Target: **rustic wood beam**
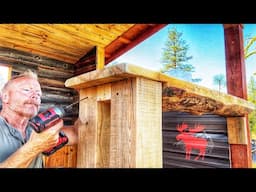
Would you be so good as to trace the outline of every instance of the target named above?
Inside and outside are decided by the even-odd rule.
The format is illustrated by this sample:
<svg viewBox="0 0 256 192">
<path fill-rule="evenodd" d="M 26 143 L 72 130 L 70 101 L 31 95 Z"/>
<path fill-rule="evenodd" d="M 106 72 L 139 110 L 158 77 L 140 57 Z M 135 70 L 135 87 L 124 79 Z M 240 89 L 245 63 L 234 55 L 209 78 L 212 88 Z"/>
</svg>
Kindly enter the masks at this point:
<svg viewBox="0 0 256 192">
<path fill-rule="evenodd" d="M 246 75 L 244 55 L 243 26 L 240 24 L 224 24 L 225 45 L 226 63 L 227 88 L 228 93 L 235 96 L 245 99 L 247 99 L 247 94 Z M 231 144 L 232 168 L 251 168 L 252 166 L 251 146 L 250 142 L 247 144 Z M 246 127 L 247 137 L 248 141 L 251 141 L 250 134 L 250 130 L 247 116 L 245 113 L 246 123 Z M 243 153 L 243 158 L 241 159 L 239 155 L 237 155 Z"/>
<path fill-rule="evenodd" d="M 244 55 L 244 51 L 243 30 L 243 26 L 239 24 L 235 24 L 237 25 L 228 25 L 226 28 L 224 24 L 225 44 L 226 63 L 227 81 L 227 89 L 228 93 L 242 98 L 247 99 L 247 94 L 246 75 L 245 64 Z"/>
<path fill-rule="evenodd" d="M 127 44 L 131 43 L 131 40 L 128 39 L 120 36 L 120 37 L 117 38 L 117 40 Z"/>
<path fill-rule="evenodd" d="M 110 57 L 106 58 L 106 64 L 110 63 L 112 61 L 129 50 L 134 47 L 138 44 L 140 43 L 147 38 L 154 34 L 161 29 L 167 25 L 168 24 L 158 24 L 154 25 L 149 25 L 150 27 L 149 29 L 144 32 L 144 33 L 139 35 L 128 44 L 126 44 L 119 49 L 114 53 L 112 53 Z M 111 44 L 106 47 L 106 52 L 108 52 L 109 54 L 108 47 L 112 45 Z M 133 28 L 129 29 L 132 30 L 132 29 Z M 118 42 L 118 39 L 117 40 Z"/>
</svg>

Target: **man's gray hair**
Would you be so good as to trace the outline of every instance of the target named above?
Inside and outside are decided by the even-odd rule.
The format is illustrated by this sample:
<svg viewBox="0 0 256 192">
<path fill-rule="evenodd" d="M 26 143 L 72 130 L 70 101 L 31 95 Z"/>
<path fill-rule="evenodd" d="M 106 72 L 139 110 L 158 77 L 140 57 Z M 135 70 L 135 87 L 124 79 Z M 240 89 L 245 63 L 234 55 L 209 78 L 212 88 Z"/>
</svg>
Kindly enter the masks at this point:
<svg viewBox="0 0 256 192">
<path fill-rule="evenodd" d="M 3 87 L 1 91 L 1 94 L 4 90 L 8 89 L 7 88 L 11 83 L 17 79 L 27 77 L 27 78 L 31 78 L 37 80 L 38 80 L 38 75 L 36 73 L 29 69 L 28 69 L 22 73 L 21 74 L 12 76 L 11 79 L 8 80 Z"/>
<path fill-rule="evenodd" d="M 15 75 L 12 77 L 11 78 L 9 81 L 11 81 L 15 79 L 25 77 L 32 78 L 38 80 L 38 75 L 36 73 L 29 69 L 28 69 L 22 73 L 18 75 Z"/>
</svg>

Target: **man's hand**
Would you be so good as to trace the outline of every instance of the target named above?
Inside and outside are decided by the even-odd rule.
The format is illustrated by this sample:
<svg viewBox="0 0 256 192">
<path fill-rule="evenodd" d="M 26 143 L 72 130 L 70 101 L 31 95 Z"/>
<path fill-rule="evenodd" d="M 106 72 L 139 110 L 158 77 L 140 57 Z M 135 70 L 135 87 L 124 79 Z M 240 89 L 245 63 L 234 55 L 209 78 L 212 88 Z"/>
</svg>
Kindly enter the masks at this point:
<svg viewBox="0 0 256 192">
<path fill-rule="evenodd" d="M 39 153 L 49 149 L 50 148 L 54 147 L 58 142 L 59 137 L 59 133 L 61 129 L 63 126 L 63 121 L 64 120 L 60 119 L 52 126 L 45 130 L 40 133 L 36 133 L 33 129 L 33 131 L 30 138 L 28 142 L 34 149 L 36 151 Z"/>
<path fill-rule="evenodd" d="M 65 126 L 61 129 L 65 134 L 68 138 L 68 142 L 67 145 L 74 145 L 78 143 L 78 128 L 81 124 L 82 126 L 82 123 L 80 119 L 78 119 L 74 124 L 74 126 Z"/>
</svg>

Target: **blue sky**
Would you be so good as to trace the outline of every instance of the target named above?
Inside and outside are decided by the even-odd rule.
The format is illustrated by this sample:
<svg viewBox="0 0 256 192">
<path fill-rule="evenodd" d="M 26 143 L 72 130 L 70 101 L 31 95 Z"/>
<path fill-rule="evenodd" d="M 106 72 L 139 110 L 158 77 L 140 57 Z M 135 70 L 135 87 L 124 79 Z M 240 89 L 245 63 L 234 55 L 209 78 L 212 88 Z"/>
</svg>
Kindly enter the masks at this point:
<svg viewBox="0 0 256 192">
<path fill-rule="evenodd" d="M 157 33 L 152 36 L 123 55 L 118 58 L 112 62 L 124 62 L 142 66 L 146 68 L 158 71 L 161 67 L 161 56 L 163 51 L 164 45 L 167 39 L 168 30 L 175 26 L 179 32 L 182 32 L 182 38 L 186 41 L 189 46 L 188 55 L 194 57 L 187 62 L 191 64 L 195 67 L 195 71 L 193 74 L 193 78 L 200 78 L 203 80 L 199 84 L 213 89 L 217 89 L 217 86 L 213 84 L 213 76 L 217 74 L 226 74 L 225 63 L 224 34 L 223 24 L 171 24 L 162 29 Z M 256 54 L 246 61 L 246 65 L 247 79 L 256 71 Z M 256 36 L 256 24 L 244 24 L 244 28 L 243 32 L 245 37 L 249 35 Z"/>
</svg>

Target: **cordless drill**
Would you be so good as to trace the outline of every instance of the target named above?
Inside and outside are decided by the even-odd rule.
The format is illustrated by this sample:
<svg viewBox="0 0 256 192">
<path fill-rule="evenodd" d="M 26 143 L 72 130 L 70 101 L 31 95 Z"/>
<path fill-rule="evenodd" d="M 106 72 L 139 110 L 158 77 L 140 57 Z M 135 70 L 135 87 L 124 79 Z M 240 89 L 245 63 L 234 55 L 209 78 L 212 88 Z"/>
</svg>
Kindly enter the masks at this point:
<svg viewBox="0 0 256 192">
<path fill-rule="evenodd" d="M 67 110 L 67 109 L 83 100 L 87 98 L 87 97 L 80 100 L 65 107 L 56 106 L 50 108 L 45 111 L 38 114 L 30 120 L 30 124 L 34 130 L 38 133 L 42 132 L 43 131 L 52 125 L 53 125 L 66 114 Z M 44 155 L 48 156 L 52 154 L 62 147 L 68 143 L 68 138 L 63 131 L 59 131 L 59 136 L 57 144 L 53 147 L 43 152 Z"/>
</svg>

